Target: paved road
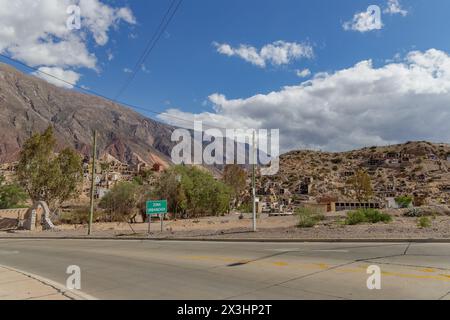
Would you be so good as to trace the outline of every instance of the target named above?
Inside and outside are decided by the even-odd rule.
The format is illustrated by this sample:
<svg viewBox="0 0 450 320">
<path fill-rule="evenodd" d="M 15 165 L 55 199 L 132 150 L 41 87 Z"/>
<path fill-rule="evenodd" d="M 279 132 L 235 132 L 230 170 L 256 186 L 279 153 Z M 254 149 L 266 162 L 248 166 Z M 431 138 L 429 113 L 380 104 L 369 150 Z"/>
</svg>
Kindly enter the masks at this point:
<svg viewBox="0 0 450 320">
<path fill-rule="evenodd" d="M 12 240 L 0 240 L 0 264 L 26 271 L 62 284 L 66 283 L 66 268 L 70 265 L 78 265 L 82 272 L 82 291 L 99 299 L 414 299 L 450 299 L 450 244 L 402 244 L 296 243 L 237 243 L 150 241 L 87 240 Z M 378 265 L 382 271 L 382 290 L 368 290 L 366 283 L 369 276 L 366 272 L 369 265 Z"/>
</svg>

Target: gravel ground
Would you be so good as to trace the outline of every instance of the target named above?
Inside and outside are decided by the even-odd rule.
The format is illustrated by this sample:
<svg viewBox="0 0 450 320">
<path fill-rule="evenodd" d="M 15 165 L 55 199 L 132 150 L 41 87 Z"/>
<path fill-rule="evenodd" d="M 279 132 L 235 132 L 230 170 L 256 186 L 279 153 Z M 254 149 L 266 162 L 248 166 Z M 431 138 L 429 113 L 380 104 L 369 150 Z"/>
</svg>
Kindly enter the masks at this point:
<svg viewBox="0 0 450 320">
<path fill-rule="evenodd" d="M 224 217 L 171 221 L 165 221 L 164 232 L 160 233 L 160 223 L 155 220 L 152 224 L 152 234 L 150 238 L 238 238 L 259 239 L 263 238 L 284 239 L 446 239 L 450 239 L 450 216 L 438 216 L 430 220 L 433 225 L 429 228 L 422 228 L 418 227 L 416 218 L 409 218 L 393 214 L 393 223 L 364 224 L 353 226 L 346 226 L 341 223 L 344 213 L 327 216 L 326 220 L 311 228 L 296 228 L 297 220 L 296 216 L 278 217 L 268 217 L 264 215 L 258 220 L 258 233 L 251 232 L 252 221 L 248 216 L 241 221 L 236 214 Z M 136 237 L 147 237 L 148 224 L 132 224 L 133 232 L 127 223 L 96 223 L 93 228 L 93 237 L 115 237 L 119 238 Z M 18 231 L 0 232 L 0 237 L 85 237 L 87 233 L 87 226 L 59 225 L 58 231 L 36 232 Z"/>
</svg>

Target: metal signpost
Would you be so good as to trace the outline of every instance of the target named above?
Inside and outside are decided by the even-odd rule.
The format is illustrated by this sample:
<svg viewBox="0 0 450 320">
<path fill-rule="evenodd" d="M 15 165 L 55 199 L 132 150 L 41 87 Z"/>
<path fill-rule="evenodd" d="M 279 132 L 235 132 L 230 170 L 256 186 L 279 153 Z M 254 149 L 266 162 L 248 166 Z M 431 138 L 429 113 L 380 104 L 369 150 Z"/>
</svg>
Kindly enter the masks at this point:
<svg viewBox="0 0 450 320">
<path fill-rule="evenodd" d="M 160 217 L 161 223 L 161 232 L 163 232 L 163 225 L 164 215 L 167 214 L 167 200 L 160 200 L 156 201 L 147 201 L 146 204 L 146 213 L 148 217 L 148 223 L 149 221 L 148 229 L 148 233 L 150 236 L 151 232 L 151 220 L 152 216 L 157 215 L 161 216 Z"/>
</svg>

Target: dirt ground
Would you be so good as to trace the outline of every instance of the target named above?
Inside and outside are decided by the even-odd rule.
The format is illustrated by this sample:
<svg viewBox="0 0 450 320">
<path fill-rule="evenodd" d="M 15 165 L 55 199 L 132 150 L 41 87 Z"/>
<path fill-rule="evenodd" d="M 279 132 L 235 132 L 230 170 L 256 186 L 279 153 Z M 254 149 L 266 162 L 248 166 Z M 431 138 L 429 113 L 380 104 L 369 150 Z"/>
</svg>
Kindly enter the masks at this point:
<svg viewBox="0 0 450 320">
<path fill-rule="evenodd" d="M 342 221 L 345 216 L 345 212 L 337 214 L 328 214 L 325 220 L 312 228 L 297 228 L 298 218 L 295 216 L 288 216 L 270 217 L 266 215 L 261 215 L 257 222 L 258 232 L 253 233 L 251 215 L 245 215 L 244 219 L 239 219 L 239 214 L 233 214 L 223 217 L 211 217 L 196 219 L 169 221 L 164 222 L 163 232 L 160 231 L 160 221 L 156 218 L 151 225 L 151 238 L 238 238 L 259 239 L 264 238 L 283 239 L 446 239 L 450 239 L 450 216 L 437 216 L 431 219 L 432 226 L 428 228 L 420 228 L 417 223 L 417 218 L 402 217 L 400 213 L 392 213 L 394 221 L 388 224 L 383 223 L 373 224 L 362 224 L 354 226 L 343 225 Z M 148 223 L 143 223 L 130 225 L 126 223 L 96 223 L 93 227 L 92 237 L 115 237 L 119 238 L 134 237 L 147 237 Z M 37 236 L 50 237 L 82 237 L 87 235 L 87 225 L 59 225 L 57 231 L 39 232 L 16 231 L 0 232 L 0 236 L 17 237 Z"/>
</svg>

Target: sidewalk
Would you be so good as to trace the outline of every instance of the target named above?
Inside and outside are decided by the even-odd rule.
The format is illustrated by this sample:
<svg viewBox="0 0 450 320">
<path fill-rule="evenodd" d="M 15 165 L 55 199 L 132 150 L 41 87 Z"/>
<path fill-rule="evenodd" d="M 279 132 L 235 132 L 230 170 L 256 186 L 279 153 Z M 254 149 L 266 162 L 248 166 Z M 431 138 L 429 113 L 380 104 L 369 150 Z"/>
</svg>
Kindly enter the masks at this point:
<svg viewBox="0 0 450 320">
<path fill-rule="evenodd" d="M 77 298 L 70 294 L 63 292 L 52 285 L 46 283 L 41 280 L 35 279 L 33 276 L 24 274 L 5 267 L 0 267 L 0 300 L 73 300 Z"/>
</svg>

